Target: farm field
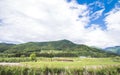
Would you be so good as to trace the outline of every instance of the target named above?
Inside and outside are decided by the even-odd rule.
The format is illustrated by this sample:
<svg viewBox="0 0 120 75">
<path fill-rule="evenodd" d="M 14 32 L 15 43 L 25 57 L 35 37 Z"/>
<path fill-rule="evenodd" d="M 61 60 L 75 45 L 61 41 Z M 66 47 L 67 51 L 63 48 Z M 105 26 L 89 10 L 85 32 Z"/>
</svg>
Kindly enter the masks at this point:
<svg viewBox="0 0 120 75">
<path fill-rule="evenodd" d="M 53 59 L 47 58 L 43 58 L 45 59 L 41 58 L 42 60 L 42 61 L 38 59 L 38 61 L 36 62 L 22 62 L 20 63 L 25 64 L 31 67 L 70 67 L 68 68 L 72 67 L 70 68 L 76 68 L 88 66 L 105 66 L 109 65 L 107 66 L 112 65 L 120 65 L 120 62 L 115 61 L 111 58 L 51 58 Z"/>
<path fill-rule="evenodd" d="M 11 65 L 0 65 L 0 75 L 120 75 L 120 63 L 117 58 L 117 60 L 116 60 L 112 58 L 45 58 L 39 57 L 36 62 L 34 61 L 20 62 L 16 62 L 20 64 L 18 65 L 13 65 L 13 63 L 11 67 Z M 17 58 L 15 59 L 19 59 L 21 58 Z M 8 58 L 9 60 L 11 59 L 9 58 Z M 28 57 L 27 59 L 29 59 Z"/>
</svg>

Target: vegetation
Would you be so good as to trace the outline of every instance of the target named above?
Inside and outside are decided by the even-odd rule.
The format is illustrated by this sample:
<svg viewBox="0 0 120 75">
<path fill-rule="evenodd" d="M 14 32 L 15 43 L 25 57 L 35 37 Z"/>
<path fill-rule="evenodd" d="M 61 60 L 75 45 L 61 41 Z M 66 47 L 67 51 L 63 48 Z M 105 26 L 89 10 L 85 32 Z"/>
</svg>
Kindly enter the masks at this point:
<svg viewBox="0 0 120 75">
<path fill-rule="evenodd" d="M 3 52 L 9 49 L 13 46 L 15 45 L 13 44 L 0 43 L 0 52 Z"/>
<path fill-rule="evenodd" d="M 58 41 L 44 42 L 32 42 L 21 44 L 14 45 L 12 44 L 0 44 L 1 49 L 0 47 L 1 54 L 0 52 L 0 57 L 21 57 L 19 56 L 23 55 L 27 57 L 29 57 L 31 53 L 35 52 L 37 57 L 76 57 L 83 56 L 90 57 L 88 56 L 93 57 L 109 57 L 118 56 L 115 54 L 106 52 L 100 49 L 91 47 L 85 45 L 81 45 L 75 44 L 70 41 L 66 40 L 62 40 Z"/>
<path fill-rule="evenodd" d="M 87 66 L 104 66 L 109 65 L 107 66 L 112 65 L 120 65 L 120 61 L 114 61 L 114 59 L 112 58 L 54 58 L 53 57 L 52 62 L 50 58 L 38 58 L 38 61 L 37 59 L 38 62 L 22 62 L 22 64 L 26 64 L 31 66 L 29 67 L 36 67 L 34 68 L 39 67 L 46 67 L 44 66 L 51 67 L 63 67 L 74 68 L 72 67 L 77 68 Z"/>
<path fill-rule="evenodd" d="M 28 61 L 27 62 L 32 60 L 28 57 L 19 57 L 21 58 L 17 57 L 13 57 L 7 58 L 9 57 L 3 57 L 5 58 L 0 58 L 0 62 L 24 62 Z"/>
<path fill-rule="evenodd" d="M 91 47 L 85 45 L 81 45 L 75 44 L 70 41 L 66 40 L 60 40 L 60 41 L 42 42 L 32 42 L 21 44 L 9 44 L 1 43 L 0 46 L 0 62 L 16 62 L 20 64 L 18 65 L 1 65 L 0 63 L 0 75 L 120 75 L 120 59 L 119 55 L 109 52 L 104 51 L 100 49 Z M 102 58 L 100 57 L 104 57 L 105 58 Z M 35 61 L 37 62 L 34 62 Z"/>
<path fill-rule="evenodd" d="M 111 58 L 53 58 L 53 61 L 50 61 L 50 58 L 40 58 L 39 57 L 38 62 L 22 62 L 20 66 L 2 66 L 1 64 L 0 69 L 0 75 L 120 75 L 120 63 L 112 60 Z M 75 60 L 73 61 L 62 61 L 64 60 Z M 61 59 L 61 61 L 58 61 L 58 59 Z"/>
<path fill-rule="evenodd" d="M 120 73 L 120 67 L 116 66 L 112 67 L 114 66 L 110 66 L 99 68 L 94 69 L 93 67 L 93 69 L 79 68 L 74 68 L 70 69 L 64 68 L 51 68 L 47 67 L 43 68 L 35 68 L 21 67 L 17 66 L 19 67 L 16 67 L 12 66 L 14 67 L 8 66 L 0 66 L 1 72 L 0 70 L 0 75 L 119 75 Z"/>
<path fill-rule="evenodd" d="M 36 54 L 34 53 L 33 52 L 30 56 L 30 58 L 32 61 L 36 61 Z"/>
</svg>

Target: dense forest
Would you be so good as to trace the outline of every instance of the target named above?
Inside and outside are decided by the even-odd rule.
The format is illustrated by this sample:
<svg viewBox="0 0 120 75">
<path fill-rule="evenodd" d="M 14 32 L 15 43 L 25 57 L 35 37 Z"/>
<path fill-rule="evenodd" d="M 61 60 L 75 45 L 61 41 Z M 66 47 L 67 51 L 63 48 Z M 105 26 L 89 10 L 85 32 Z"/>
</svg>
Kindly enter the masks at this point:
<svg viewBox="0 0 120 75">
<path fill-rule="evenodd" d="M 111 53 L 104 51 L 101 49 L 93 47 L 91 47 L 81 44 L 79 45 L 67 40 L 60 40 L 58 41 L 42 42 L 31 42 L 20 44 L 14 44 L 0 43 L 0 56 L 3 57 L 19 57 L 25 55 L 23 56 L 28 56 L 32 53 L 34 52 L 39 57 L 78 57 L 82 56 L 89 57 L 108 57 L 117 56 L 117 54 Z"/>
</svg>

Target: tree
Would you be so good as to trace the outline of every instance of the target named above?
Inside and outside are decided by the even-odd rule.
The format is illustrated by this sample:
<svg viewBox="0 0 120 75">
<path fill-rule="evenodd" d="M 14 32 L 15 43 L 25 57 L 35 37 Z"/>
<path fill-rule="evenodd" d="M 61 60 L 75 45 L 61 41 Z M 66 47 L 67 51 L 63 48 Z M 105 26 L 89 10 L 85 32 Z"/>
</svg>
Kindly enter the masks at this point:
<svg viewBox="0 0 120 75">
<path fill-rule="evenodd" d="M 30 53 L 30 58 L 32 61 L 36 61 L 36 55 L 37 54 L 33 53 L 31 55 Z"/>
</svg>

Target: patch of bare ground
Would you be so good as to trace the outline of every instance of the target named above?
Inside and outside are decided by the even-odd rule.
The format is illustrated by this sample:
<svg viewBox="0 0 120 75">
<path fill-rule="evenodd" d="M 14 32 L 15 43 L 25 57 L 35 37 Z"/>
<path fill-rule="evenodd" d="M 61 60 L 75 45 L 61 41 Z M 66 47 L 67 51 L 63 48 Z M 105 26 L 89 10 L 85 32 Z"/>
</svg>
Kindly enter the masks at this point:
<svg viewBox="0 0 120 75">
<path fill-rule="evenodd" d="M 1 62 L 0 65 L 5 66 L 24 66 L 22 64 L 18 63 L 11 63 Z"/>
</svg>

